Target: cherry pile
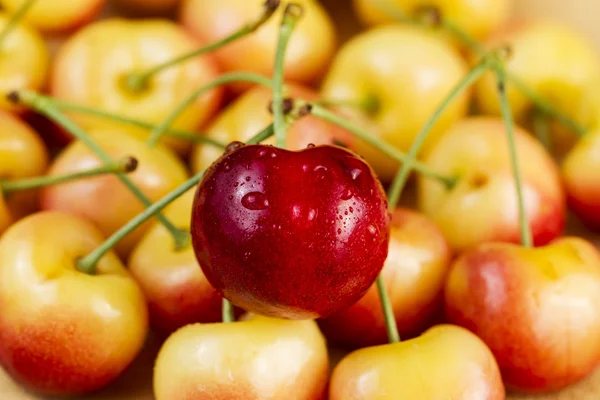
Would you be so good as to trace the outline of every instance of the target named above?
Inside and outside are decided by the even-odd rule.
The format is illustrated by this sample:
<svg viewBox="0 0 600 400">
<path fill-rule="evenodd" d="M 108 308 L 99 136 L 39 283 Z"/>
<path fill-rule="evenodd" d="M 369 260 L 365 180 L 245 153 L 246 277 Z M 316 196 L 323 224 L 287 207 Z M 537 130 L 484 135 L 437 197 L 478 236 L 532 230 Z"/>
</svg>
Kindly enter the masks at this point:
<svg viewBox="0 0 600 400">
<path fill-rule="evenodd" d="M 35 394 L 66 397 L 92 394 L 114 383 L 141 352 L 149 335 L 160 337 L 161 348 L 154 362 L 153 390 L 156 400 L 252 399 L 261 400 L 499 400 L 512 393 L 549 393 L 566 389 L 589 375 L 600 364 L 600 251 L 583 237 L 564 235 L 570 213 L 591 231 L 600 229 L 600 54 L 577 32 L 552 20 L 513 21 L 511 0 L 356 0 L 324 8 L 318 0 L 85 0 L 0 0 L 0 348 L 0 365 L 15 382 Z M 363 28 L 342 44 L 338 33 L 348 22 L 334 11 L 351 8 Z M 332 348 L 348 351 L 339 362 L 332 363 Z"/>
</svg>

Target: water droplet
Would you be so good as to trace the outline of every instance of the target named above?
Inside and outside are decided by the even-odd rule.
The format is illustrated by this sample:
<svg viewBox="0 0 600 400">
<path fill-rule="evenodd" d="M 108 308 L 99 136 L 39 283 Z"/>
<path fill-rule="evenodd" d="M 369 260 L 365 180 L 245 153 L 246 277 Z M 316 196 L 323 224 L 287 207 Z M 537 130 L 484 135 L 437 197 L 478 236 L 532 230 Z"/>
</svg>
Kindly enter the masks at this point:
<svg viewBox="0 0 600 400">
<path fill-rule="evenodd" d="M 293 205 L 292 208 L 292 214 L 293 218 L 299 218 L 301 215 L 301 207 L 298 205 Z"/>
<path fill-rule="evenodd" d="M 272 150 L 270 154 L 271 159 L 272 158 L 276 158 L 277 156 L 277 154 L 275 150 Z"/>
<path fill-rule="evenodd" d="M 307 172 L 309 168 L 310 167 L 306 164 L 303 164 L 302 167 L 303 172 Z"/>
<path fill-rule="evenodd" d="M 246 252 L 244 253 L 244 257 L 247 261 L 250 257 L 251 255 L 251 252 Z"/>
<path fill-rule="evenodd" d="M 252 210 L 263 210 L 265 209 L 270 205 L 264 193 L 258 192 L 250 192 L 243 197 L 241 201 L 243 206 L 247 209 Z"/>
<path fill-rule="evenodd" d="M 267 150 L 266 148 L 262 148 L 258 151 L 257 156 L 260 158 L 265 157 L 267 154 Z"/>
<path fill-rule="evenodd" d="M 231 170 L 231 165 L 229 163 L 225 163 L 224 165 L 224 169 L 227 173 L 228 172 Z"/>
<path fill-rule="evenodd" d="M 353 207 L 349 207 L 350 214 L 351 213 L 355 212 L 354 211 Z"/>
<path fill-rule="evenodd" d="M 236 181 L 234 184 L 234 187 L 238 187 L 239 185 L 238 181 L 237 183 Z"/>
<path fill-rule="evenodd" d="M 248 182 L 252 179 L 251 178 L 250 176 L 246 176 L 245 180 Z"/>
<path fill-rule="evenodd" d="M 235 196 L 232 195 L 228 196 L 229 201 L 230 200 L 233 200 L 233 197 Z"/>
<path fill-rule="evenodd" d="M 353 193 L 351 189 L 346 189 L 342 194 L 341 198 L 343 199 L 341 200 L 348 200 L 352 198 L 353 197 Z"/>
<path fill-rule="evenodd" d="M 244 146 L 245 146 L 245 144 L 239 141 L 233 141 L 227 145 L 225 149 L 225 153 L 230 153 Z"/>
<path fill-rule="evenodd" d="M 316 165 L 318 166 L 314 167 L 313 172 L 323 171 L 324 172 L 328 170 L 327 167 L 326 167 L 322 165 Z"/>
<path fill-rule="evenodd" d="M 346 210 L 344 213 L 344 215 L 348 215 L 348 211 Z"/>
<path fill-rule="evenodd" d="M 315 144 L 311 143 L 310 142 L 307 146 L 307 148 L 314 148 L 315 146 Z"/>
<path fill-rule="evenodd" d="M 318 213 L 316 209 L 310 209 L 308 213 L 308 220 L 311 221 L 315 219 Z"/>
<path fill-rule="evenodd" d="M 338 228 L 337 231 L 338 234 L 341 234 L 342 233 L 342 229 L 340 228 Z"/>
<path fill-rule="evenodd" d="M 362 171 L 361 169 L 357 168 L 353 168 L 348 171 L 352 179 L 355 180 L 361 175 Z"/>
<path fill-rule="evenodd" d="M 340 214 L 339 213 L 338 217 L 341 221 L 343 218 L 344 217 Z"/>
<path fill-rule="evenodd" d="M 373 235 L 375 235 L 377 233 L 377 229 L 372 225 L 368 225 L 367 230 Z"/>
</svg>

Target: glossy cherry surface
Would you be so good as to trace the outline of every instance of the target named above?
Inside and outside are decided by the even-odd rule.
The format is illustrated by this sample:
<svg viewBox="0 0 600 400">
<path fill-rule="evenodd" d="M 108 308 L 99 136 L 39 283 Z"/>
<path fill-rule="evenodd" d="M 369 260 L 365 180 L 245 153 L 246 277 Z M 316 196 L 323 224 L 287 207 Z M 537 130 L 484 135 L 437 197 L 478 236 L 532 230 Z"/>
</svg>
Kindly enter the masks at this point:
<svg viewBox="0 0 600 400">
<path fill-rule="evenodd" d="M 346 149 L 328 145 L 311 147 L 298 151 L 290 151 L 270 146 L 241 144 L 212 164 L 200 184 L 194 200 L 191 230 L 195 254 L 209 282 L 233 303 L 249 311 L 269 316 L 297 319 L 323 317 L 350 305 L 364 295 L 382 268 L 388 252 L 390 222 L 385 194 L 372 169 L 360 158 Z"/>
</svg>

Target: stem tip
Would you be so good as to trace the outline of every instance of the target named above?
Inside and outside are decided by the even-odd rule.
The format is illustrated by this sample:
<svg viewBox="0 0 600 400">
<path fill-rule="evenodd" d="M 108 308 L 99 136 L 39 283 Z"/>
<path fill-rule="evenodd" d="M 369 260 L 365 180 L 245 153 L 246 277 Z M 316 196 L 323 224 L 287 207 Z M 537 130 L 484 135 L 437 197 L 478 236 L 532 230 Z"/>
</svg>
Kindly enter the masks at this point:
<svg viewBox="0 0 600 400">
<path fill-rule="evenodd" d="M 125 158 L 123 162 L 123 166 L 124 172 L 132 172 L 136 170 L 138 166 L 138 160 L 132 156 L 129 156 Z"/>
<path fill-rule="evenodd" d="M 294 100 L 291 98 L 284 98 L 282 104 L 283 114 L 285 115 L 289 114 L 292 110 L 294 106 Z M 271 101 L 268 108 L 270 113 L 273 113 L 273 102 Z"/>
<path fill-rule="evenodd" d="M 287 16 L 292 17 L 295 19 L 299 19 L 304 13 L 304 9 L 300 4 L 294 3 L 288 3 L 284 11 L 284 15 Z"/>
<path fill-rule="evenodd" d="M 279 7 L 280 3 L 280 0 L 266 0 L 264 4 L 264 8 L 270 11 L 274 11 L 275 10 Z"/>
<path fill-rule="evenodd" d="M 10 91 L 6 96 L 7 100 L 12 103 L 14 104 L 18 104 L 20 101 L 20 97 L 18 92 L 16 91 Z"/>
</svg>

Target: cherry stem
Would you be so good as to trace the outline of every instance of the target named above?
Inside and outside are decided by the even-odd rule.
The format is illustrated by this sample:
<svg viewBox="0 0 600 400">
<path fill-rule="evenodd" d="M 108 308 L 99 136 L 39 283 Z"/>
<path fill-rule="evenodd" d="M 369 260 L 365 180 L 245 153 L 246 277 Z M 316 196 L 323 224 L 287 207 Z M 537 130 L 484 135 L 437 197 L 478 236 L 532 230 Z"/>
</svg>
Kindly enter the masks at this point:
<svg viewBox="0 0 600 400">
<path fill-rule="evenodd" d="M 249 82 L 268 87 L 272 86 L 272 81 L 261 75 L 249 72 L 231 72 L 233 73 L 223 74 L 211 82 L 203 86 L 195 91 L 190 95 L 173 110 L 162 123 L 153 129 L 147 141 L 148 146 L 154 146 L 167 131 L 181 114 L 199 97 L 208 91 L 218 86 L 227 84 L 233 82 Z"/>
<path fill-rule="evenodd" d="M 228 300 L 224 298 L 223 297 L 222 306 L 222 322 L 224 323 L 228 323 L 235 322 L 235 318 L 234 309 L 232 303 Z"/>
<path fill-rule="evenodd" d="M 512 166 L 518 200 L 520 230 L 521 240 L 523 247 L 532 247 L 533 243 L 531 229 L 527 219 L 522 185 L 515 141 L 514 123 L 512 114 L 506 93 L 506 79 L 505 70 L 497 64 L 496 68 L 498 93 L 501 107 L 502 115 L 506 128 L 509 145 Z"/>
<path fill-rule="evenodd" d="M 550 130 L 549 121 L 546 114 L 535 110 L 532 115 L 533 129 L 534 133 L 538 139 L 544 146 L 548 152 L 552 153 L 553 149 L 552 139 L 550 134 Z"/>
<path fill-rule="evenodd" d="M 263 10 L 260 16 L 255 20 L 246 24 L 231 34 L 217 41 L 185 54 L 157 65 L 143 72 L 133 73 L 129 74 L 126 79 L 126 84 L 129 89 L 134 92 L 140 92 L 147 88 L 149 80 L 155 75 L 169 68 L 203 54 L 211 52 L 254 32 L 266 22 L 270 19 L 279 6 L 280 0 L 267 0 L 263 5 Z"/>
<path fill-rule="evenodd" d="M 103 256 L 107 253 L 118 243 L 130 233 L 151 218 L 156 215 L 167 206 L 201 181 L 204 175 L 205 171 L 201 171 L 164 196 L 156 202 L 152 204 L 139 214 L 134 217 L 109 237 L 99 246 L 87 255 L 77 261 L 77 269 L 82 272 L 92 275 L 96 273 L 97 264 Z M 267 139 L 273 135 L 273 125 L 271 124 L 245 143 L 250 144 L 255 144 Z"/>
<path fill-rule="evenodd" d="M 0 48 L 4 44 L 5 40 L 18 24 L 24 17 L 37 0 L 26 0 L 16 12 L 12 16 L 8 22 L 4 27 L 4 28 L 0 33 Z"/>
<path fill-rule="evenodd" d="M 575 133 L 579 136 L 585 135 L 587 130 L 582 126 L 553 105 L 534 90 L 529 87 L 517 76 L 505 70 L 504 73 L 506 81 L 512 84 L 523 94 L 541 111 L 557 119 L 561 124 Z M 439 18 L 439 27 L 448 32 L 465 45 L 476 54 L 483 57 L 488 51 L 484 46 L 453 22 L 441 15 L 438 10 Z M 398 22 L 411 23 L 419 25 L 424 25 L 424 18 L 412 18 L 406 15 L 403 10 L 396 5 L 389 1 L 378 0 L 373 2 L 379 10 Z M 505 69 L 503 65 L 498 68 Z"/>
<path fill-rule="evenodd" d="M 492 56 L 485 58 L 470 71 L 468 75 L 463 78 L 443 100 L 434 113 L 417 135 L 402 166 L 396 175 L 388 191 L 388 208 L 390 212 L 394 211 L 399 201 L 401 193 L 405 185 L 417 159 L 417 156 L 433 127 L 437 122 L 446 108 L 454 101 L 456 97 L 466 90 L 480 77 L 489 69 L 493 61 Z M 384 281 L 381 273 L 377 279 L 377 286 L 383 311 L 385 318 L 387 332 L 390 343 L 399 342 L 400 338 L 392 306 L 386 290 Z"/>
<path fill-rule="evenodd" d="M 388 193 L 388 205 L 390 212 L 395 209 L 399 201 L 401 193 L 408 179 L 409 174 L 414 167 L 417 155 L 431 130 L 439 120 L 445 110 L 455 99 L 459 95 L 470 87 L 488 70 L 495 60 L 490 56 L 482 59 L 451 91 L 442 101 L 432 116 L 421 129 L 411 147 L 400 170 L 393 180 Z"/>
<path fill-rule="evenodd" d="M 12 103 L 24 105 L 47 117 L 62 127 L 79 140 L 98 156 L 105 163 L 114 162 L 107 153 L 90 138 L 84 130 L 64 115 L 54 103 L 52 99 L 28 90 L 21 90 L 19 91 L 11 92 L 7 97 Z M 155 215 L 159 220 L 171 234 L 175 242 L 175 249 L 179 251 L 187 247 L 190 242 L 190 236 L 188 232 L 177 228 L 165 217 L 161 214 Z M 123 173 L 116 173 L 116 175 L 141 202 L 147 207 L 153 204 L 130 179 Z"/>
<path fill-rule="evenodd" d="M 368 114 L 373 113 L 377 111 L 379 107 L 377 100 L 373 97 L 368 97 L 361 101 L 346 100 L 340 99 L 326 99 L 326 98 L 315 101 L 314 103 L 324 107 L 349 107 L 354 109 L 358 109 L 362 110 Z"/>
<path fill-rule="evenodd" d="M 283 104 L 284 68 L 285 54 L 289 40 L 296 24 L 303 14 L 303 8 L 299 5 L 295 3 L 288 3 L 285 9 L 280 27 L 275 56 L 273 78 L 273 91 L 272 106 L 276 146 L 281 147 L 285 147 L 286 139 L 286 129 L 285 116 Z"/>
<path fill-rule="evenodd" d="M 408 162 L 408 156 L 391 145 L 368 133 L 361 128 L 338 115 L 315 103 L 312 103 L 311 113 L 315 116 L 326 121 L 334 124 L 350 132 L 359 138 L 397 161 L 404 163 Z M 414 170 L 427 177 L 440 181 L 449 189 L 453 188 L 459 178 L 445 176 L 433 170 L 427 165 L 419 161 L 414 161 L 413 166 Z"/>
<path fill-rule="evenodd" d="M 104 111 L 57 99 L 53 99 L 54 105 L 61 110 L 70 111 L 94 116 L 145 129 L 154 130 L 158 129 L 160 126 L 143 121 Z M 220 142 L 202 135 L 184 131 L 172 129 L 167 127 L 165 134 L 177 138 L 197 143 L 204 143 L 224 149 L 227 145 Z"/>
<path fill-rule="evenodd" d="M 5 193 L 10 193 L 18 191 L 33 189 L 53 185 L 69 182 L 80 179 L 102 175 L 120 173 L 128 173 L 133 172 L 137 168 L 138 162 L 134 157 L 128 156 L 119 161 L 114 161 L 93 169 L 86 170 L 58 176 L 45 176 L 30 178 L 8 181 L 0 181 L 0 189 Z"/>
</svg>

